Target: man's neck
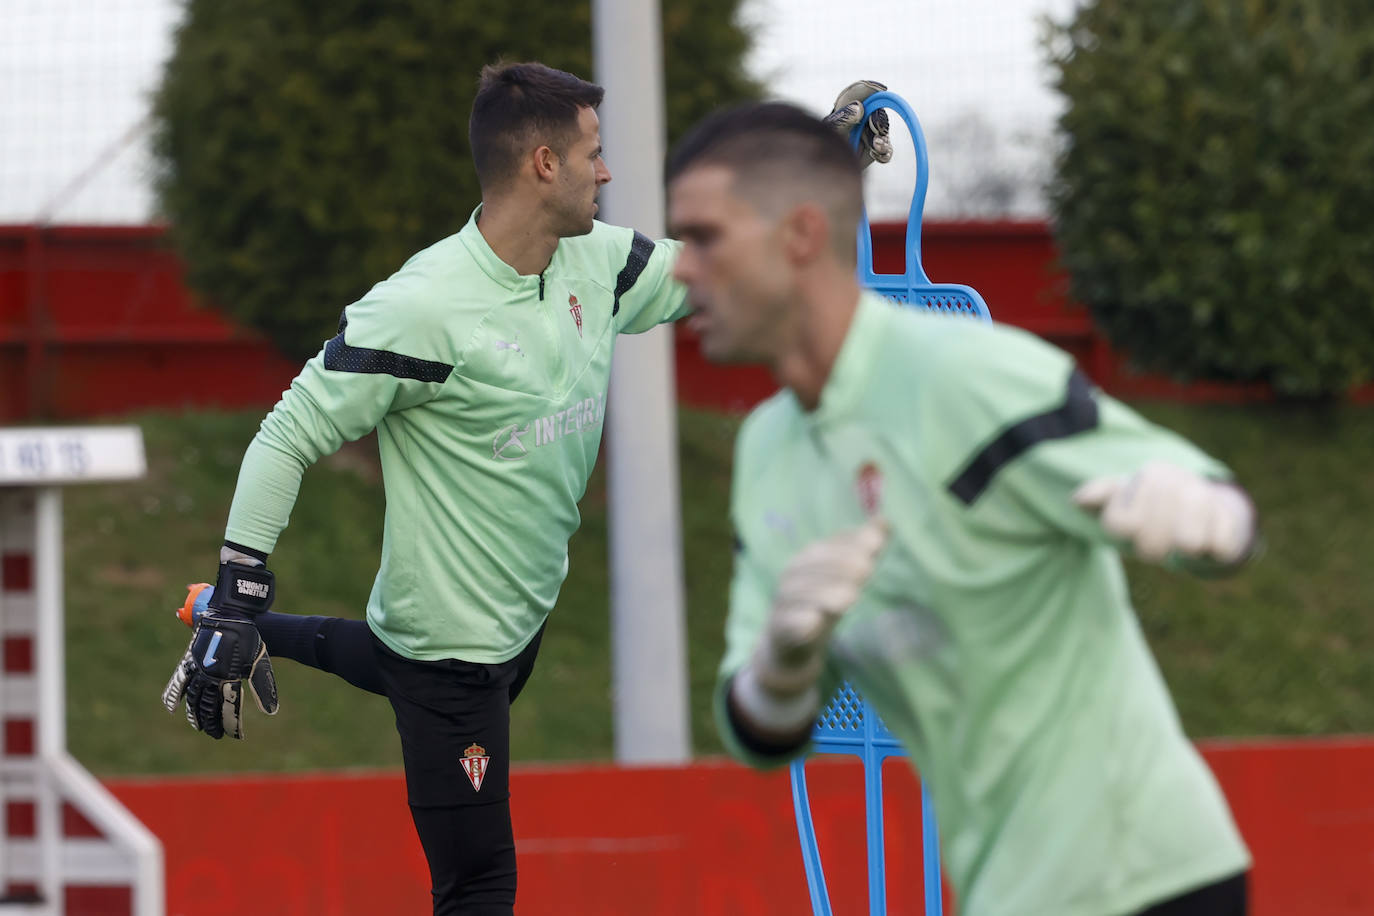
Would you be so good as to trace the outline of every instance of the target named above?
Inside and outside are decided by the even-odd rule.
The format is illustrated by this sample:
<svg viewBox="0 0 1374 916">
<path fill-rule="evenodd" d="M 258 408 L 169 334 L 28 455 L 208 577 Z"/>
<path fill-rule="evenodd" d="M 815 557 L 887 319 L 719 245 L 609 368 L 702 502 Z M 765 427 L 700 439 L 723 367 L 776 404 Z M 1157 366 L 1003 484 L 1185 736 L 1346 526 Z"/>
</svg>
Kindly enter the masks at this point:
<svg viewBox="0 0 1374 916">
<path fill-rule="evenodd" d="M 508 198 L 501 197 L 493 199 L 484 198 L 477 227 L 494 253 L 521 275 L 541 274 L 548 265 L 559 243 L 559 237 L 547 227 L 541 208 L 536 204 L 527 203 Z"/>
<path fill-rule="evenodd" d="M 806 411 L 813 411 L 819 406 L 821 395 L 848 334 L 857 308 L 861 291 L 852 273 L 833 273 L 801 285 L 792 325 L 773 362 L 773 373 L 779 384 L 791 389 Z"/>
</svg>

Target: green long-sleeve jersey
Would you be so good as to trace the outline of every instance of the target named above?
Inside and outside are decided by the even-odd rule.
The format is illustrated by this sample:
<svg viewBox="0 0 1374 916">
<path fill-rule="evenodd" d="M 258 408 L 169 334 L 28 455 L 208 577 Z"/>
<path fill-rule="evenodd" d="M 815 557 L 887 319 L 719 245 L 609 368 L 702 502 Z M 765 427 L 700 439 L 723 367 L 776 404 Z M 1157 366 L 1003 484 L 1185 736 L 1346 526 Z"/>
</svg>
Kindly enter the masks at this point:
<svg viewBox="0 0 1374 916">
<path fill-rule="evenodd" d="M 1086 383 L 1067 355 L 1016 329 L 900 308 L 865 293 L 815 411 L 804 411 L 790 391 L 775 396 L 750 415 L 738 437 L 732 511 L 739 543 L 716 704 L 718 722 L 731 752 L 759 766 L 783 762 L 752 754 L 736 735 L 725 703 L 730 678 L 746 663 L 764 625 L 779 575 L 801 546 L 859 523 L 873 510 L 888 518 L 892 534 L 862 595 L 837 628 L 829 649 L 826 695 L 842 677 L 856 686 L 904 745 L 933 796 L 948 876 L 967 916 L 1113 916 L 1239 872 L 1249 857 L 1212 775 L 1181 730 L 1174 707 L 1132 610 L 1119 554 L 1094 517 L 1075 506 L 1069 497 L 1086 479 L 1133 472 L 1150 460 L 1166 461 L 1221 480 L 1227 469 L 1179 437 L 1151 424 Z"/>
<path fill-rule="evenodd" d="M 288 521 L 306 467 L 376 428 L 386 497 L 381 563 L 367 606 L 368 624 L 385 644 L 407 658 L 495 663 L 513 658 L 535 634 L 552 608 L 567 571 L 567 542 L 580 523 L 578 505 L 598 453 L 616 335 L 643 332 L 686 311 L 684 290 L 670 277 L 676 244 L 598 222 L 587 236 L 562 239 L 542 275 L 520 275 L 493 252 L 476 225 L 480 207 L 461 231 L 414 255 L 401 269 L 344 310 L 338 334 L 306 365 L 265 420 L 245 453 L 227 525 L 226 541 L 270 553 Z"/>
</svg>

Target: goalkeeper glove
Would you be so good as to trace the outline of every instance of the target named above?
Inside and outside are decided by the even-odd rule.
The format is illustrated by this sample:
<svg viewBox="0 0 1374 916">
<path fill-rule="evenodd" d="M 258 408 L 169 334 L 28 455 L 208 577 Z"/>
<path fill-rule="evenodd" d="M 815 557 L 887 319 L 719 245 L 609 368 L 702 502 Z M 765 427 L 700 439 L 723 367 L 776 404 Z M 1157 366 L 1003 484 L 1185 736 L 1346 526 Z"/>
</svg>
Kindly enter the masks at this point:
<svg viewBox="0 0 1374 916">
<path fill-rule="evenodd" d="M 1131 475 L 1097 478 L 1081 485 L 1071 496 L 1076 505 L 1097 513 L 1105 532 L 1131 544 L 1139 558 L 1158 563 L 1173 553 L 1184 557 L 1215 561 L 1231 567 L 1250 557 L 1257 540 L 1256 512 L 1245 491 L 1233 484 L 1210 480 L 1184 468 L 1161 462 L 1152 462 Z"/>
<path fill-rule="evenodd" d="M 253 622 L 253 616 L 269 608 L 273 597 L 273 576 L 260 561 L 225 548 L 215 590 L 204 613 L 195 619 L 191 642 L 163 692 L 162 703 L 172 713 L 184 699 L 187 719 L 193 727 L 217 740 L 227 734 L 239 740 L 243 737 L 241 709 L 244 680 L 264 714 L 276 714 L 279 704 L 275 676 L 262 638 Z"/>
<path fill-rule="evenodd" d="M 782 573 L 765 628 L 748 664 L 734 677 L 732 690 L 737 708 L 761 731 L 777 734 L 790 734 L 812 722 L 820 705 L 818 684 L 830 635 L 842 616 L 857 600 L 872 573 L 889 531 L 885 519 L 875 518 L 862 525 L 808 545 L 793 558 Z"/>
<path fill-rule="evenodd" d="M 859 154 L 861 169 L 873 162 L 887 163 L 892 158 L 893 149 L 890 137 L 890 121 L 886 110 L 879 109 L 864 119 L 864 100 L 876 92 L 888 89 L 884 84 L 870 80 L 862 80 L 851 84 L 840 93 L 836 100 L 832 111 L 823 120 L 839 132 L 847 141 L 851 130 L 862 121 L 866 121 L 860 135 Z"/>
</svg>

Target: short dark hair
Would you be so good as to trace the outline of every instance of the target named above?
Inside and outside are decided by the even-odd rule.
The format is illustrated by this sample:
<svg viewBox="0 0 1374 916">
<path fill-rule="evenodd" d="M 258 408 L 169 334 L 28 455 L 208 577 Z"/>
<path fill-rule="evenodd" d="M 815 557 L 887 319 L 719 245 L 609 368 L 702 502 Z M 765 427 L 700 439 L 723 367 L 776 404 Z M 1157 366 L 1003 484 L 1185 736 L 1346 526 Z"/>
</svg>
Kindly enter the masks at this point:
<svg viewBox="0 0 1374 916">
<path fill-rule="evenodd" d="M 519 158 L 534 145 L 545 143 L 560 153 L 576 135 L 580 108 L 598 108 L 604 96 L 603 88 L 566 72 L 536 62 L 501 63 L 484 66 L 469 119 L 469 139 L 479 184 L 484 190 L 501 185 L 517 171 Z"/>
<path fill-rule="evenodd" d="M 767 212 L 811 198 L 824 203 L 834 219 L 837 250 L 846 249 L 853 256 L 853 237 L 863 206 L 861 165 L 856 151 L 833 128 L 796 106 L 780 102 L 747 103 L 719 111 L 700 121 L 676 147 L 666 169 L 666 181 L 671 182 L 691 168 L 709 165 L 724 166 L 734 174 L 734 191 Z"/>
</svg>

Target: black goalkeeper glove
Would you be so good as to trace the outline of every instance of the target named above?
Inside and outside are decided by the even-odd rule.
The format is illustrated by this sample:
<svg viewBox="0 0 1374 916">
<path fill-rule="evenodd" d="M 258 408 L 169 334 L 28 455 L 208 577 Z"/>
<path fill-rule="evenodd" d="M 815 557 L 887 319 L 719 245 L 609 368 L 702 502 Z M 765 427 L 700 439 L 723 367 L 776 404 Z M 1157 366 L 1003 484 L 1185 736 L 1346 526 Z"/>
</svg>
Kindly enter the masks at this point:
<svg viewBox="0 0 1374 916">
<path fill-rule="evenodd" d="M 264 567 L 232 561 L 221 564 L 216 589 L 204 614 L 196 621 L 189 645 L 162 694 L 163 705 L 172 713 L 185 698 L 187 719 L 193 727 L 218 740 L 226 734 L 240 740 L 243 736 L 241 711 L 243 687 L 245 679 L 259 708 L 267 715 L 275 714 L 279 707 L 276 681 L 266 649 L 252 617 L 270 607 L 273 590 L 272 574 Z"/>
<path fill-rule="evenodd" d="M 861 80 L 847 86 L 837 97 L 832 111 L 822 120 L 848 140 L 851 129 L 863 122 L 858 152 L 861 168 L 865 168 L 873 162 L 888 163 L 893 155 L 889 116 L 885 110 L 879 108 L 865 119 L 864 112 L 864 102 L 870 95 L 888 89 L 883 83 L 871 80 Z"/>
</svg>

